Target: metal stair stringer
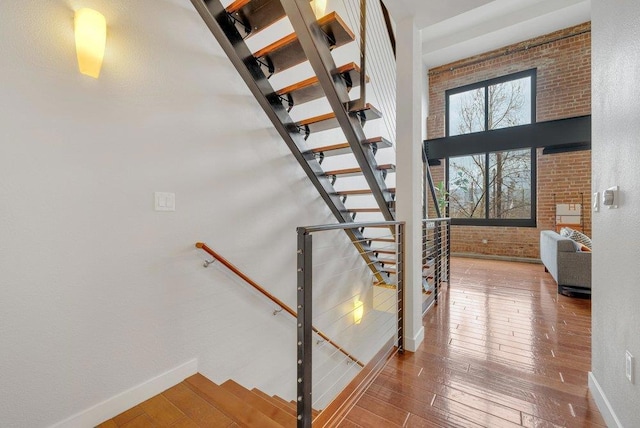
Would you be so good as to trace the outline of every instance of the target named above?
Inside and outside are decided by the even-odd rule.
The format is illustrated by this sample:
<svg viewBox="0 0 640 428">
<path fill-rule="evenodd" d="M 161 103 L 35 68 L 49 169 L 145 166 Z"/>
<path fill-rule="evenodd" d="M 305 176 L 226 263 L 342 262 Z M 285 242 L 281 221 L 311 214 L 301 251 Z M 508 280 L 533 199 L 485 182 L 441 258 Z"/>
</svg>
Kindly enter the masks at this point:
<svg viewBox="0 0 640 428">
<path fill-rule="evenodd" d="M 272 87 L 259 64 L 249 49 L 232 20 L 230 20 L 225 9 L 219 0 L 191 0 L 192 3 L 268 117 L 322 198 L 340 223 L 354 223 L 353 219 L 322 168 L 311 151 L 300 149 L 305 146 L 303 137 L 295 123 L 283 105 L 281 100 Z M 381 274 L 383 269 L 370 247 L 370 243 L 363 235 L 361 230 L 356 228 L 344 230 L 378 281 L 384 280 Z"/>
<path fill-rule="evenodd" d="M 349 111 L 350 102 L 345 82 L 334 72 L 337 68 L 330 50 L 326 43 L 326 37 L 319 27 L 312 9 L 307 0 L 280 0 L 311 66 L 325 92 L 326 97 L 337 118 L 349 144 L 385 220 L 390 221 L 395 220 L 395 213 L 392 208 L 393 200 L 391 193 L 387 189 L 382 172 L 377 169 L 377 163 L 373 153 L 368 147 L 364 148 L 362 144 L 367 138 L 365 135 L 357 112 Z"/>
</svg>

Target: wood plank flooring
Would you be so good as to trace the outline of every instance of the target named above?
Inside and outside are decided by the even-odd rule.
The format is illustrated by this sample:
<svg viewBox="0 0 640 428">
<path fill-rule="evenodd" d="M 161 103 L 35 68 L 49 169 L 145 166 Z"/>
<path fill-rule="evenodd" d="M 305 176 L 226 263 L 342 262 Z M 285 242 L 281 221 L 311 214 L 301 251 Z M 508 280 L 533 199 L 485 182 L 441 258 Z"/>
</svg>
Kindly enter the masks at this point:
<svg viewBox="0 0 640 428">
<path fill-rule="evenodd" d="M 472 259 L 454 258 L 452 262 L 451 285 L 442 291 L 439 304 L 424 319 L 425 341 L 416 353 L 406 353 L 391 360 L 339 427 L 362 427 L 602 427 L 606 426 L 588 390 L 587 375 L 590 368 L 591 348 L 590 300 L 557 295 L 555 282 L 542 265 Z"/>
</svg>

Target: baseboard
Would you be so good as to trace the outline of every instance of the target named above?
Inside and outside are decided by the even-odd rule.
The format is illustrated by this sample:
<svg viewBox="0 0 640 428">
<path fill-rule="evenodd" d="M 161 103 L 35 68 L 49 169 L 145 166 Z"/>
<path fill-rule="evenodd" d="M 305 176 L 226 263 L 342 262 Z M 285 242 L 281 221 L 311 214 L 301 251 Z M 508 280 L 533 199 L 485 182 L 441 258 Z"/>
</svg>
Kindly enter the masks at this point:
<svg viewBox="0 0 640 428">
<path fill-rule="evenodd" d="M 507 261 L 519 262 L 537 264 L 542 264 L 542 261 L 540 259 L 519 257 L 506 256 L 492 255 L 485 254 L 467 253 L 451 253 L 451 257 L 471 258 L 492 260 Z"/>
<path fill-rule="evenodd" d="M 588 377 L 588 383 L 589 389 L 600 412 L 608 427 L 612 428 L 614 427 L 621 428 L 623 427 L 616 415 L 611 405 L 592 372 L 589 372 Z"/>
<path fill-rule="evenodd" d="M 412 352 L 416 352 L 421 343 L 424 341 L 424 326 L 421 326 L 416 335 L 412 338 L 405 337 L 404 342 L 404 347 L 406 351 Z"/>
<path fill-rule="evenodd" d="M 142 383 L 114 396 L 104 401 L 51 426 L 50 428 L 83 428 L 95 426 L 123 412 L 181 382 L 186 378 L 198 372 L 198 363 L 197 359 L 193 359 L 179 366 Z"/>
</svg>

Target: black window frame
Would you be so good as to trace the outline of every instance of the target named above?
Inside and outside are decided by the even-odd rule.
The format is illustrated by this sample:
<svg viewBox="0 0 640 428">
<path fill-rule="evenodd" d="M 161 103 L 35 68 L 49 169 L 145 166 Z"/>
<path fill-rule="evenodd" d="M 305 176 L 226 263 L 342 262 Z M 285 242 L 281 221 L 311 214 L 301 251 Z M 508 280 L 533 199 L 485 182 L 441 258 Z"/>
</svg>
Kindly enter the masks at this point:
<svg viewBox="0 0 640 428">
<path fill-rule="evenodd" d="M 530 77 L 531 81 L 531 124 L 536 124 L 537 68 L 518 72 L 451 89 L 445 91 L 445 136 L 450 138 L 450 110 L 450 96 L 484 87 L 484 100 L 485 104 L 484 125 L 485 130 L 463 135 L 487 134 L 498 130 L 487 130 L 489 117 L 489 99 L 488 95 L 489 87 L 504 82 Z M 524 219 L 498 219 L 490 217 L 489 174 L 485 174 L 485 214 L 484 218 L 466 218 L 452 217 L 450 222 L 454 225 L 486 226 L 529 227 L 537 227 L 537 151 L 535 147 L 531 147 L 531 209 L 530 218 Z M 490 154 L 497 152 L 491 149 L 491 144 L 484 143 L 487 139 L 484 135 L 479 139 L 483 142 L 481 147 L 470 144 L 467 153 L 459 156 L 485 155 L 485 165 L 489 165 Z M 446 188 L 449 193 L 450 157 L 445 157 L 445 166 Z M 503 148 L 499 151 L 524 150 L 515 143 L 512 148 Z M 498 128 L 503 132 L 510 132 L 508 128 Z M 449 207 L 447 203 L 446 211 L 448 217 L 450 214 Z"/>
</svg>

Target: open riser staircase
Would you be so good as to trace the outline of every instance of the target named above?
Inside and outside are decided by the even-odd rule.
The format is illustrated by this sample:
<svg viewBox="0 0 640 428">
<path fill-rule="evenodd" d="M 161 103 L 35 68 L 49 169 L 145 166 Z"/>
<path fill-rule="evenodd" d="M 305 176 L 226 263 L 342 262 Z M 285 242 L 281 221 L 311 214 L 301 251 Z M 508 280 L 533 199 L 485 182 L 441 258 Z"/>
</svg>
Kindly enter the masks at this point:
<svg viewBox="0 0 640 428">
<path fill-rule="evenodd" d="M 381 117 L 382 113 L 364 99 L 352 100 L 349 96 L 353 89 L 369 81 L 369 77 L 363 74 L 360 66 L 354 62 L 335 65 L 331 51 L 355 41 L 355 34 L 337 13 L 331 12 L 317 19 L 308 0 L 237 0 L 225 6 L 218 0 L 191 0 L 199 13 L 327 205 L 340 223 L 354 222 L 359 213 L 378 213 L 382 220 L 391 221 L 395 219 L 394 205 L 395 189 L 386 185 L 387 175 L 396 172 L 392 163 L 378 164 L 375 157 L 379 150 L 390 148 L 392 144 L 382 136 L 365 136 L 364 128 L 367 122 Z M 377 230 L 348 229 L 344 230 L 374 275 L 374 282 L 378 284 L 394 284 L 395 252 L 387 250 L 389 240 L 393 240 L 393 234 Z M 309 63 L 315 75 L 299 81 L 291 82 L 276 90 L 272 87 L 270 78 L 305 62 Z M 298 120 L 291 118 L 292 110 L 319 99 L 325 99 L 332 111 Z M 283 19 L 288 19 L 294 31 L 253 50 L 247 44 L 260 45 L 261 33 L 272 26 L 280 25 Z M 343 139 L 313 147 L 307 145 L 310 137 L 331 129 L 342 129 Z M 351 156 L 356 166 L 327 170 L 322 163 L 332 156 Z M 364 177 L 367 185 L 336 190 L 336 181 L 353 176 Z M 367 196 L 372 202 L 369 206 L 347 207 L 346 199 Z"/>
</svg>

